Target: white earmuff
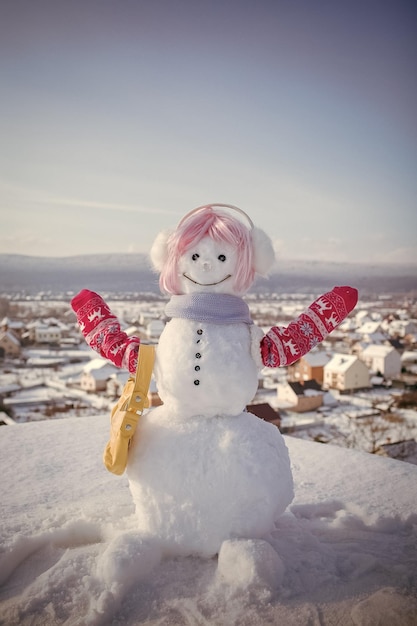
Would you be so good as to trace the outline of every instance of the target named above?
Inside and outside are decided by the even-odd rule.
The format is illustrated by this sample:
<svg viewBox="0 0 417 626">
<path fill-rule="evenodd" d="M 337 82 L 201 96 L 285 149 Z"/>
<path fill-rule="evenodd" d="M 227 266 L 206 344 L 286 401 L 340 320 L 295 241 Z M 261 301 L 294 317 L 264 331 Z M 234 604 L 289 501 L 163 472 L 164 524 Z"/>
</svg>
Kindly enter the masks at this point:
<svg viewBox="0 0 417 626">
<path fill-rule="evenodd" d="M 155 239 L 150 251 L 150 259 L 153 266 L 156 271 L 162 272 L 168 257 L 168 238 L 172 235 L 173 231 L 171 229 L 167 229 L 160 232 Z"/>
<path fill-rule="evenodd" d="M 272 242 L 269 236 L 262 230 L 254 226 L 251 233 L 253 247 L 254 263 L 254 268 L 257 273 L 262 276 L 265 277 L 271 269 L 275 261 L 275 254 Z"/>
</svg>

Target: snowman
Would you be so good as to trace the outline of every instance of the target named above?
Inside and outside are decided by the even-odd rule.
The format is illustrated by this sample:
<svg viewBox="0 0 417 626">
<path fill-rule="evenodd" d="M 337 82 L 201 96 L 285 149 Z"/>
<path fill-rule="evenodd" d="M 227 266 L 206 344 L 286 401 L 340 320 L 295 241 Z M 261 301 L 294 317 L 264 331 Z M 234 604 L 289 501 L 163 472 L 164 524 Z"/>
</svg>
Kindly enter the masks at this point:
<svg viewBox="0 0 417 626">
<path fill-rule="evenodd" d="M 162 404 L 141 416 L 129 454 L 127 470 L 130 489 L 135 506 L 135 535 L 158 546 L 158 554 L 180 556 L 192 555 L 210 557 L 220 553 L 224 545 L 237 540 L 258 540 L 266 538 L 293 499 L 293 482 L 288 451 L 279 429 L 245 410 L 257 391 L 259 369 L 291 364 L 323 340 L 353 309 L 357 300 L 357 291 L 350 287 L 336 287 L 316 300 L 299 318 L 286 327 L 273 327 L 266 334 L 252 322 L 248 306 L 242 297 L 252 284 L 257 274 L 265 276 L 274 262 L 273 245 L 266 233 L 256 227 L 245 213 L 233 205 L 214 204 L 196 208 L 186 215 L 174 230 L 160 233 L 153 244 L 150 255 L 154 268 L 160 273 L 160 289 L 171 297 L 164 312 L 169 319 L 157 345 L 154 374 Z M 103 299 L 92 291 L 84 290 L 71 301 L 81 329 L 89 345 L 117 365 L 135 373 L 140 339 L 127 336 Z"/>
</svg>

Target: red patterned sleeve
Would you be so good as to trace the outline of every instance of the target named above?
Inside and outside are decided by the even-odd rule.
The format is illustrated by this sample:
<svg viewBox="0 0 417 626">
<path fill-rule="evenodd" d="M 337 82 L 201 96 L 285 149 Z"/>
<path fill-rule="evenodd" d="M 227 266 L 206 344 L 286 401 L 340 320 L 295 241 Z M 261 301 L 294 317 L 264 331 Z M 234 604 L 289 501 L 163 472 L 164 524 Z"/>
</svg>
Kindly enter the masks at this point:
<svg viewBox="0 0 417 626">
<path fill-rule="evenodd" d="M 272 327 L 261 341 L 261 354 L 263 364 L 268 367 L 274 367 L 290 365 L 307 353 L 318 344 L 339 325 L 356 306 L 358 298 L 357 290 L 348 286 L 335 287 L 329 292 L 321 296 L 314 302 L 294 321 L 286 327 Z"/>
<path fill-rule="evenodd" d="M 101 296 L 94 292 L 84 289 L 71 300 L 71 305 L 77 317 L 77 321 L 88 345 L 103 357 L 110 360 L 116 366 L 128 370 L 131 374 L 136 372 L 139 345 L 141 340 L 137 337 L 128 337 L 126 333 L 122 331 L 118 320 Z"/>
</svg>

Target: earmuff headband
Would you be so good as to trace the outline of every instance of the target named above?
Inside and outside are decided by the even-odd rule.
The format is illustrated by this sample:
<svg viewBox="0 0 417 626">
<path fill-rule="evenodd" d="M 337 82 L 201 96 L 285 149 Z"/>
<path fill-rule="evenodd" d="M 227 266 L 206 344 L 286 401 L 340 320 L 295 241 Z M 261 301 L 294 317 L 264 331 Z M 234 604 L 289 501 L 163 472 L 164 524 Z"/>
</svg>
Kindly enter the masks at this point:
<svg viewBox="0 0 417 626">
<path fill-rule="evenodd" d="M 178 224 L 177 228 L 183 224 L 190 216 L 205 209 L 218 207 L 219 208 L 227 208 L 237 212 L 245 218 L 249 224 L 250 230 L 254 229 L 254 225 L 251 219 L 244 211 L 237 207 L 233 205 L 227 204 L 219 204 L 210 204 L 201 206 L 196 208 L 192 210 L 183 217 Z"/>
</svg>

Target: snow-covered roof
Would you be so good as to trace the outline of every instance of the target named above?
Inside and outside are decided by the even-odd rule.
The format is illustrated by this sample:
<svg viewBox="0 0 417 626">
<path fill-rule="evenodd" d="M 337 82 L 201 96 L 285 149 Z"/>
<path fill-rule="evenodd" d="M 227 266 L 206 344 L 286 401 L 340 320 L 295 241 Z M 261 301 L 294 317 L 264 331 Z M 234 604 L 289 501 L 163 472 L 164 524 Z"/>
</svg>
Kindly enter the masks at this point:
<svg viewBox="0 0 417 626">
<path fill-rule="evenodd" d="M 377 386 L 382 385 L 384 381 L 384 377 L 383 376 L 379 376 L 375 375 L 371 377 L 370 380 L 371 385 Z"/>
<path fill-rule="evenodd" d="M 378 321 L 368 321 L 361 325 L 357 330 L 358 333 L 363 334 L 371 334 L 375 333 L 379 331 L 381 327 L 381 323 Z"/>
<path fill-rule="evenodd" d="M 371 344 L 364 349 L 362 355 L 365 357 L 385 357 L 389 354 L 395 350 L 391 345 L 387 345 Z"/>
<path fill-rule="evenodd" d="M 346 372 L 357 360 L 358 362 L 358 357 L 354 355 L 350 355 L 346 354 L 336 353 L 331 359 L 325 366 L 325 369 L 329 369 L 329 370 L 341 372 Z"/>
<path fill-rule="evenodd" d="M 378 331 L 377 332 L 368 334 L 365 334 L 365 337 L 371 342 L 376 344 L 385 342 L 387 339 L 386 335 Z"/>
<path fill-rule="evenodd" d="M 404 362 L 417 362 L 417 351 L 404 351 L 402 355 L 401 356 L 401 360 Z"/>
<path fill-rule="evenodd" d="M 347 332 L 345 331 L 355 330 L 357 326 L 357 321 L 356 319 L 352 317 L 347 317 L 338 327 L 338 329 L 342 331 Z"/>
<path fill-rule="evenodd" d="M 44 322 L 38 319 L 30 321 L 26 325 L 26 327 L 29 331 L 29 329 L 44 328 L 45 326 Z"/>
<path fill-rule="evenodd" d="M 89 373 L 97 379 L 101 379 L 102 380 L 109 377 L 113 374 L 118 371 L 116 367 L 107 361 L 103 359 L 99 358 L 94 358 L 83 367 L 83 373 Z"/>
<path fill-rule="evenodd" d="M 411 320 L 392 320 L 390 324 L 390 329 L 393 330 L 403 331 L 405 329 L 409 327 L 413 328 L 416 324 Z"/>
<path fill-rule="evenodd" d="M 369 314 L 367 310 L 363 309 L 357 311 L 354 316 L 358 323 L 362 323 L 366 320 L 369 319 Z"/>
<path fill-rule="evenodd" d="M 7 317 L 4 317 L 2 321 L 0 323 L 0 327 L 8 327 L 9 329 L 16 330 L 20 330 L 24 328 L 25 324 L 20 320 L 11 320 Z"/>
<path fill-rule="evenodd" d="M 316 367 L 323 366 L 331 360 L 331 355 L 323 351 L 313 350 L 302 357 L 311 367 Z"/>
<path fill-rule="evenodd" d="M 20 342 L 19 341 L 13 333 L 9 331 L 0 331 L 0 341 L 4 338 L 6 338 L 15 345 L 18 346 L 20 346 Z"/>
<path fill-rule="evenodd" d="M 137 326 L 133 325 L 130 326 L 124 329 L 124 332 L 130 337 L 138 334 L 139 332 Z"/>
<path fill-rule="evenodd" d="M 292 382 L 288 382 L 288 384 L 297 396 L 308 395 L 316 395 L 324 393 L 320 385 L 317 381 L 313 380 L 308 380 L 303 383 L 296 381 Z M 312 391 L 315 393 L 308 393 Z"/>
</svg>

